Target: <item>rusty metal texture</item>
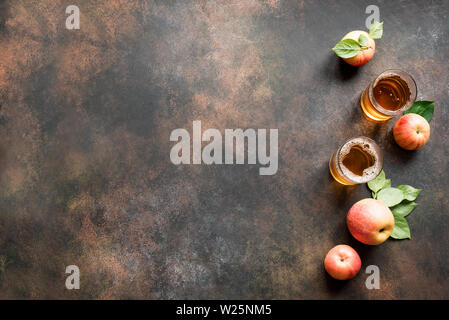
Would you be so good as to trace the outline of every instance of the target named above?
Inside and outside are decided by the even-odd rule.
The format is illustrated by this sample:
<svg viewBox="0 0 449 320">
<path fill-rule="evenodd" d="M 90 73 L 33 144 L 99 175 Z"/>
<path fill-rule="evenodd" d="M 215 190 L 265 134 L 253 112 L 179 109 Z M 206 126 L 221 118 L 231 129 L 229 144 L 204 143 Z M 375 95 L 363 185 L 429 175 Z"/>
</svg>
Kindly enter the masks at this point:
<svg viewBox="0 0 449 320">
<path fill-rule="evenodd" d="M 3 1 L 0 5 L 0 265 L 0 298 L 43 299 L 262 299 L 449 299 L 449 179 L 448 94 L 449 46 L 448 1 L 421 1 L 376 1 L 384 24 L 384 37 L 376 42 L 376 55 L 364 68 L 348 67 L 330 49 L 347 31 L 365 28 L 365 7 L 373 1 L 307 1 L 259 0 L 221 1 Z M 384 168 L 393 185 L 408 184 L 424 190 L 418 198 L 419 205 L 408 218 L 413 239 L 401 241 L 390 240 L 377 247 L 364 246 L 351 237 L 345 225 L 346 212 L 355 201 L 371 196 L 365 185 L 344 188 L 332 180 L 328 170 L 328 158 L 341 142 L 357 134 L 374 138 L 385 152 Z M 274 176 L 260 176 L 256 165 L 173 165 L 170 160 L 170 132 L 178 127 L 191 131 L 193 120 L 201 120 L 203 128 L 279 128 L 279 170 Z M 360 93 L 375 76 L 389 68 L 400 68 L 412 74 L 418 84 L 418 99 L 436 100 L 430 142 L 418 152 L 403 151 L 394 143 L 391 130 L 394 120 L 379 125 L 364 120 L 359 105 Z M 349 282 L 334 281 L 324 272 L 323 259 L 329 248 L 342 243 L 352 245 L 362 257 L 362 272 Z M 364 268 L 373 263 L 381 268 L 381 290 L 366 290 Z M 81 290 L 67 290 L 64 285 L 66 265 L 77 264 L 81 272 Z M 65 29 L 65 7 L 77 2 L 81 12 L 80 30 Z"/>
</svg>

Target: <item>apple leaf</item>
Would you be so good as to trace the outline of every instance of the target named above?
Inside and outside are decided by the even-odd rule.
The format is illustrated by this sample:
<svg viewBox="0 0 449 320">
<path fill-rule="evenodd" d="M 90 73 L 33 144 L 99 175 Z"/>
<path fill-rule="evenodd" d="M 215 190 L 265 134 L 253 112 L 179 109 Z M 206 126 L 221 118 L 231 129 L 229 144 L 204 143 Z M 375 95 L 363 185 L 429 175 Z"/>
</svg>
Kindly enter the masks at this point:
<svg viewBox="0 0 449 320">
<path fill-rule="evenodd" d="M 382 189 L 385 183 L 385 173 L 383 169 L 375 178 L 367 183 L 367 185 L 371 191 L 372 190 L 375 193 Z"/>
<path fill-rule="evenodd" d="M 388 187 L 390 188 L 385 188 L 379 191 L 377 195 L 377 199 L 383 202 L 389 207 L 391 207 L 401 203 L 404 198 L 404 194 L 403 193 L 400 189 L 394 188 Z"/>
<path fill-rule="evenodd" d="M 386 178 L 385 172 L 382 170 L 376 178 L 368 182 L 367 185 L 371 191 L 372 197 L 385 203 L 390 209 L 394 217 L 395 222 L 395 226 L 391 235 L 391 238 L 398 239 L 411 239 L 410 229 L 405 217 L 411 213 L 417 205 L 414 201 L 422 190 L 408 185 L 402 185 L 395 187 L 391 187 L 391 180 Z"/>
<path fill-rule="evenodd" d="M 393 213 L 395 224 L 391 237 L 395 239 L 411 239 L 410 229 L 408 224 L 405 218 L 402 216 L 398 214 Z"/>
<path fill-rule="evenodd" d="M 417 189 L 411 186 L 407 185 L 399 185 L 401 186 L 397 186 L 396 188 L 402 191 L 404 195 L 404 199 L 409 200 L 407 201 L 412 201 L 416 199 L 422 190 L 421 189 Z"/>
<path fill-rule="evenodd" d="M 351 58 L 355 56 L 361 51 L 361 47 L 359 43 L 356 41 L 352 39 L 346 39 L 337 43 L 333 49 L 332 49 L 339 57 L 344 58 Z"/>
<path fill-rule="evenodd" d="M 370 35 L 372 39 L 379 39 L 382 37 L 383 33 L 383 22 L 374 21 L 371 25 L 369 29 L 369 35 Z"/>
<path fill-rule="evenodd" d="M 415 101 L 415 102 L 409 109 L 404 112 L 404 114 L 413 113 L 419 114 L 429 122 L 432 119 L 434 111 L 434 101 L 427 101 L 421 100 L 423 101 Z"/>
<path fill-rule="evenodd" d="M 360 34 L 358 41 L 360 45 L 360 46 L 364 47 L 368 47 L 370 44 L 369 38 L 365 35 L 364 34 Z"/>
<path fill-rule="evenodd" d="M 411 212 L 417 205 L 418 204 L 414 202 L 410 202 L 404 201 L 399 204 L 391 208 L 390 208 L 393 214 L 394 215 L 398 215 L 404 217 L 411 213 Z"/>
</svg>

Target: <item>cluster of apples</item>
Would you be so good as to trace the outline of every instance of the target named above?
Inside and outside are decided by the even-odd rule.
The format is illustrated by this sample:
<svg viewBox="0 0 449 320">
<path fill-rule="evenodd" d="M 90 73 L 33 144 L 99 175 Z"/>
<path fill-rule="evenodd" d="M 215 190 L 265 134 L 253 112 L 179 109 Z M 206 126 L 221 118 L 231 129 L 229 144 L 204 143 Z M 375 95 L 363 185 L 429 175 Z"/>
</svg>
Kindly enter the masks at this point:
<svg viewBox="0 0 449 320">
<path fill-rule="evenodd" d="M 368 198 L 356 202 L 347 213 L 346 222 L 349 231 L 354 238 L 366 245 L 378 245 L 386 241 L 392 233 L 395 225 L 394 217 L 389 207 L 380 200 Z M 362 31 L 353 31 L 344 36 L 341 41 L 332 50 L 346 62 L 353 66 L 362 66 L 373 58 L 375 51 L 375 44 L 374 39 L 379 39 L 382 35 L 382 23 L 373 23 L 369 33 Z M 396 142 L 401 148 L 408 150 L 417 150 L 424 146 L 430 137 L 430 126 L 425 117 L 415 113 L 407 113 L 396 122 L 393 128 L 393 135 Z M 325 257 L 324 264 L 325 269 L 330 276 L 338 280 L 347 280 L 356 276 L 360 269 L 362 263 L 359 255 L 351 246 L 341 244 L 332 248 Z"/>
<path fill-rule="evenodd" d="M 393 214 L 388 206 L 381 201 L 376 199 L 368 198 L 356 202 L 350 209 L 347 214 L 346 221 L 348 229 L 352 236 L 363 244 L 370 245 L 378 245 L 386 241 L 391 235 L 394 229 L 395 221 Z M 393 130 L 394 137 L 399 146 L 407 150 L 416 150 L 420 148 L 428 141 L 430 134 L 430 127 L 428 121 L 423 117 L 414 113 L 408 113 L 401 117 L 395 124 Z M 329 275 L 338 280 L 347 280 L 356 276 L 361 267 L 361 260 L 359 254 L 351 247 L 347 245 L 337 245 L 328 252 L 325 258 L 324 263 L 325 269 Z"/>
<path fill-rule="evenodd" d="M 334 46 L 333 51 L 347 63 L 357 67 L 367 64 L 373 57 L 376 50 L 375 39 L 380 39 L 383 34 L 383 22 L 374 21 L 370 27 L 369 32 L 358 30 L 352 31 L 348 33 Z M 430 136 L 430 127 L 428 121 L 420 115 L 415 113 L 410 113 L 401 117 L 396 123 L 393 130 L 394 139 L 401 148 L 408 150 L 417 150 L 426 144 Z"/>
<path fill-rule="evenodd" d="M 392 233 L 395 226 L 394 217 L 389 207 L 379 200 L 368 198 L 356 202 L 348 211 L 346 220 L 349 231 L 353 237 L 362 243 L 368 245 L 378 245 L 386 241 Z M 357 252 L 351 247 L 347 245 L 337 245 L 328 252 L 325 258 L 324 263 L 325 269 L 329 275 L 338 280 L 347 280 L 355 277 L 361 267 L 361 259 Z"/>
</svg>

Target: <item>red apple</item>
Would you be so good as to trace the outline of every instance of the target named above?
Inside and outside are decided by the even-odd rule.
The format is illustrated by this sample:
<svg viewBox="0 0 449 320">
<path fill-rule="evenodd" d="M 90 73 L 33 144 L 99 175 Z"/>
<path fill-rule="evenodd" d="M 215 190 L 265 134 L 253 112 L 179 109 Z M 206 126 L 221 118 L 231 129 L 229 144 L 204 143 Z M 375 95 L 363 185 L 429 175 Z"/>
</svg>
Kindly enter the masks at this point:
<svg viewBox="0 0 449 320">
<path fill-rule="evenodd" d="M 352 31 L 345 35 L 341 40 L 352 39 L 358 42 L 360 35 L 363 34 L 369 39 L 369 45 L 367 49 L 362 48 L 362 49 L 356 56 L 349 58 L 343 58 L 344 61 L 353 66 L 361 66 L 367 63 L 371 60 L 374 55 L 375 51 L 375 43 L 374 39 L 372 39 L 368 33 L 364 31 L 356 30 L 357 31 Z"/>
<path fill-rule="evenodd" d="M 350 232 L 358 241 L 368 245 L 377 245 L 382 243 L 388 239 L 394 228 L 394 217 L 387 205 L 380 201 L 372 198 L 367 198 L 357 202 L 349 209 L 347 216 L 347 225 Z"/>
<path fill-rule="evenodd" d="M 347 245 L 337 245 L 328 252 L 325 258 L 324 263 L 325 269 L 329 275 L 335 279 L 340 280 L 347 280 L 352 278 L 356 276 L 359 271 L 361 267 L 361 260 L 357 252 L 351 247 Z"/>
<path fill-rule="evenodd" d="M 394 138 L 397 144 L 404 149 L 409 150 L 416 150 L 420 148 L 425 145 L 428 140 L 430 136 L 430 126 L 426 119 L 419 115 L 414 113 L 410 113 L 401 117 L 395 124 L 393 128 L 393 132 Z"/>
</svg>

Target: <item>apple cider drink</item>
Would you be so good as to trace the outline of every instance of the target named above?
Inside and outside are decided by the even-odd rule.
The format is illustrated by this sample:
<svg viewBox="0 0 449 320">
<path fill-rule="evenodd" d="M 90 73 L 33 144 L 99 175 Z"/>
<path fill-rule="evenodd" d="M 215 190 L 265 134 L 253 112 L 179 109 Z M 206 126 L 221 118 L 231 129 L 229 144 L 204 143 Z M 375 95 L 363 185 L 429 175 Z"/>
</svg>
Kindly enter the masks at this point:
<svg viewBox="0 0 449 320">
<path fill-rule="evenodd" d="M 380 75 L 372 82 L 371 82 L 363 92 L 361 96 L 361 107 L 365 116 L 368 120 L 378 122 L 385 121 L 401 113 L 410 107 L 416 99 L 416 93 L 417 91 L 414 79 L 408 74 L 400 70 L 387 70 Z"/>
<path fill-rule="evenodd" d="M 379 174 L 382 169 L 383 161 L 383 155 L 378 145 L 371 139 L 367 137 L 356 137 L 345 142 L 331 157 L 329 163 L 330 172 L 336 181 L 345 185 L 353 185 L 367 182 L 373 179 Z"/>
</svg>

